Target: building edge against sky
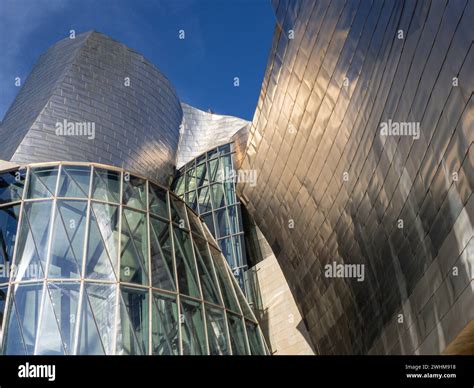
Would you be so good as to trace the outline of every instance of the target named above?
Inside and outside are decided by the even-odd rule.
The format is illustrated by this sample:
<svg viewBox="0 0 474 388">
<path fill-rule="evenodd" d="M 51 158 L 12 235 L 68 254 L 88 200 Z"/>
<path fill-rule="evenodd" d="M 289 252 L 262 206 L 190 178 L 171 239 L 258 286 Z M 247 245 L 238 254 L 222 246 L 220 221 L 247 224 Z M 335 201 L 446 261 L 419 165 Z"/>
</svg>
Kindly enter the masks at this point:
<svg viewBox="0 0 474 388">
<path fill-rule="evenodd" d="M 174 173 L 183 111 L 173 88 L 162 74 L 139 54 L 102 34 L 91 32 L 58 42 L 42 55 L 1 124 L 2 157 L 12 162 L 2 162 L 0 218 L 2 266 L 12 274 L 2 279 L 2 307 L 4 311 L 2 341 L 4 354 L 266 354 L 267 349 L 254 315 L 208 230 L 184 203 L 166 190 L 150 183 L 150 178 L 169 188 Z M 58 124 L 65 126 L 58 133 Z"/>
<path fill-rule="evenodd" d="M 252 122 L 200 111 L 180 102 L 168 80 L 138 53 L 99 33 L 86 33 L 57 43 L 41 57 L 0 126 L 0 137 L 5 143 L 0 158 L 22 164 L 62 161 L 98 163 L 127 171 L 170 188 L 177 166 L 196 185 L 177 193 L 201 214 L 212 216 L 215 236 L 205 236 L 209 247 L 219 239 L 232 241 L 230 260 L 236 252 L 232 222 L 243 222 L 244 249 L 253 268 L 246 272 L 255 294 L 248 295 L 273 352 L 332 354 L 403 354 L 474 353 L 465 339 L 473 337 L 474 301 L 472 265 L 474 202 L 473 135 L 474 51 L 472 47 L 474 3 L 467 1 L 428 2 L 310 1 L 274 0 L 277 21 L 261 93 Z M 177 352 L 204 346 L 206 352 L 216 345 L 220 354 L 226 343 L 241 353 L 252 352 L 245 311 L 219 307 L 220 317 L 209 315 L 212 328 L 207 325 L 209 299 L 194 297 L 203 312 L 184 319 L 196 326 L 189 332 L 204 334 L 189 346 L 179 324 Z M 161 321 L 140 330 L 139 316 L 164 309 L 172 316 L 162 299 L 170 294 L 161 288 L 142 284 L 132 289 L 147 289 L 149 311 L 139 308 L 140 295 L 127 305 L 129 284 L 117 284 L 116 319 L 131 306 L 139 309 L 129 316 L 129 348 L 144 341 L 153 349 Z M 256 171 L 258 182 L 241 181 L 228 192 L 235 196 L 235 203 L 226 199 L 225 181 L 196 174 L 199 167 L 211 170 L 212 151 L 232 145 L 235 152 L 223 152 L 240 171 Z M 3 258 L 17 255 L 19 241 L 36 232 L 25 230 L 13 243 L 11 225 L 17 213 L 11 208 L 2 221 L 3 239 L 11 239 Z M 63 121 L 96 125 L 94 136 L 56 136 L 55 124 Z M 79 303 L 88 307 L 99 338 L 106 325 L 98 325 L 96 293 L 88 294 L 86 280 L 81 280 Z M 418 123 L 418 132 L 407 136 L 386 135 L 378 131 L 381 123 Z M 364 277 L 328 277 L 326 265 L 358 266 Z M 129 234 L 136 266 L 128 269 L 146 269 L 140 262 L 140 247 L 152 245 L 152 234 L 139 241 L 131 230 Z M 199 249 L 191 243 L 190 255 L 172 239 L 173 266 L 180 254 L 199 266 Z M 106 200 L 102 203 L 89 195 L 87 205 L 120 206 L 120 229 L 126 220 L 127 203 Z M 135 223 L 138 227 L 137 214 L 145 214 L 147 229 L 154 214 L 132 205 Z M 55 284 L 42 288 L 43 303 L 52 303 Z M 24 208 L 19 217 L 35 202 L 49 202 L 26 197 L 18 201 Z M 209 212 L 200 212 L 200 191 L 211 204 Z M 201 285 L 200 268 L 174 280 L 188 282 L 194 273 Z M 181 222 L 169 220 L 173 231 L 184 227 L 194 243 L 193 234 Z M 60 212 L 57 195 L 50 195 L 55 208 L 50 217 Z M 54 243 L 43 247 L 49 264 Z M 104 240 L 104 246 L 122 247 L 122 229 L 116 245 Z M 80 349 L 80 330 L 76 329 L 74 349 Z M 64 348 L 67 329 L 57 328 Z M 47 187 L 51 180 L 40 176 L 37 181 Z M 214 229 L 224 219 L 224 235 Z M 230 213 L 237 204 L 241 209 L 233 219 Z M 184 293 L 183 300 L 192 302 L 194 296 Z M 206 134 L 201 140 L 196 135 L 201 127 Z M 278 297 L 285 298 L 288 304 L 278 304 Z M 234 296 L 244 298 L 236 286 Z M 35 340 L 34 350 L 43 347 Z M 220 134 L 213 139 L 212 130 Z"/>
<path fill-rule="evenodd" d="M 239 183 L 237 189 L 241 200 L 271 245 L 291 290 L 317 353 L 322 354 L 432 354 L 458 352 L 473 353 L 474 285 L 473 263 L 474 259 L 474 149 L 474 73 L 473 21 L 474 1 L 372 1 L 304 1 L 274 0 L 277 23 L 257 109 L 251 126 L 242 169 L 258 171 L 258 184 Z M 355 276 L 330 277 L 326 271 L 327 265 L 364 269 L 364 280 Z M 383 124 L 396 123 L 413 128 L 400 136 L 394 131 L 385 135 L 381 130 Z"/>
</svg>

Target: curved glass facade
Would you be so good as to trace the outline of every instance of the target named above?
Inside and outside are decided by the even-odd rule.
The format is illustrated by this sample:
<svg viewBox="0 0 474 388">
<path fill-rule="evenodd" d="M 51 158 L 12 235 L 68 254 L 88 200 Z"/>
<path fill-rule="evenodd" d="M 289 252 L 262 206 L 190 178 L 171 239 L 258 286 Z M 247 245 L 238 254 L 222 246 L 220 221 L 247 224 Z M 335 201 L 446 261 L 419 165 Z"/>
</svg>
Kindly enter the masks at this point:
<svg viewBox="0 0 474 388">
<path fill-rule="evenodd" d="M 124 354 L 183 355 L 266 354 L 266 349 L 256 320 L 213 238 L 199 217 L 176 196 L 157 184 L 121 169 L 95 164 L 47 163 L 0 173 L 0 304 L 2 324 L 2 354 Z"/>
<path fill-rule="evenodd" d="M 213 235 L 216 239 L 242 290 L 244 290 L 244 273 L 247 269 L 247 263 L 240 203 L 235 191 L 236 177 L 234 143 L 228 143 L 210 150 L 189 162 L 179 170 L 173 185 L 175 193 L 200 215 Z"/>
</svg>

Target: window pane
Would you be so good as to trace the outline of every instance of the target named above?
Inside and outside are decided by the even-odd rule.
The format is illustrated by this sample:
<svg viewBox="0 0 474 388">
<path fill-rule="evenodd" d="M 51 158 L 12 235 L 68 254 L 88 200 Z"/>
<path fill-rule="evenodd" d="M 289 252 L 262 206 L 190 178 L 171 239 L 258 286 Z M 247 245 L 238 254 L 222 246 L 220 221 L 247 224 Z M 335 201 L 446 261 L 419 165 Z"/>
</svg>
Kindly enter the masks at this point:
<svg viewBox="0 0 474 388">
<path fill-rule="evenodd" d="M 146 214 L 126 209 L 125 209 L 123 210 L 122 225 L 121 250 L 120 277 L 121 281 L 140 284 L 148 285 L 148 275 L 149 271 L 148 264 L 148 239 Z"/>
<path fill-rule="evenodd" d="M 34 353 L 37 331 L 40 317 L 39 316 L 41 306 L 43 289 L 42 284 L 27 284 L 23 285 L 16 285 L 14 292 L 14 313 L 10 314 L 8 325 L 7 338 L 5 354 L 23 354 L 21 340 L 23 340 L 27 354 L 32 355 Z"/>
<path fill-rule="evenodd" d="M 58 167 L 39 167 L 30 169 L 28 189 L 27 194 L 27 198 L 40 198 L 51 197 L 54 195 L 55 191 L 58 173 Z"/>
<path fill-rule="evenodd" d="M 228 213 L 230 225 L 230 230 L 231 234 L 235 234 L 243 230 L 239 221 L 240 217 L 240 213 L 238 208 L 238 204 L 237 206 L 231 206 L 226 209 L 228 209 Z"/>
<path fill-rule="evenodd" d="M 210 355 L 226 355 L 230 354 L 229 349 L 225 323 L 224 311 L 206 306 L 206 318 L 208 338 L 209 341 Z"/>
<path fill-rule="evenodd" d="M 176 301 L 174 297 L 167 296 L 153 292 L 152 317 L 152 355 L 175 355 L 179 354 L 179 333 L 178 314 Z"/>
<path fill-rule="evenodd" d="M 186 192 L 185 200 L 188 206 L 190 206 L 193 210 L 197 210 L 197 197 L 196 190 L 194 190 L 187 193 Z"/>
<path fill-rule="evenodd" d="M 224 299 L 224 303 L 227 308 L 233 311 L 240 313 L 240 310 L 233 290 L 231 276 L 227 270 L 227 266 L 224 261 L 224 260 L 219 251 L 214 248 L 215 247 L 210 246 L 211 253 L 214 260 L 214 264 L 216 271 L 222 295 Z"/>
<path fill-rule="evenodd" d="M 48 288 L 46 287 L 43 298 L 43 304 L 41 312 L 41 319 L 38 331 L 38 337 L 35 350 L 35 354 L 42 355 L 65 355 L 65 349 L 59 329 L 58 322 L 56 318 L 55 313 Z"/>
<path fill-rule="evenodd" d="M 117 291 L 116 285 L 90 283 L 86 283 L 85 288 L 97 329 L 100 339 L 106 355 L 112 354 L 115 338 L 115 323 L 116 289 Z"/>
<path fill-rule="evenodd" d="M 87 202 L 71 201 L 58 201 L 56 209 L 51 250 L 51 256 L 49 268 L 49 278 L 76 278 L 80 277 L 82 264 L 87 208 Z"/>
<path fill-rule="evenodd" d="M 187 228 L 189 227 L 187 222 L 186 215 L 185 204 L 181 201 L 174 197 L 175 196 L 170 195 L 171 205 L 171 218 L 173 222 L 177 223 L 180 227 L 181 228 Z"/>
<path fill-rule="evenodd" d="M 206 163 L 201 163 L 201 164 L 197 166 L 196 171 L 197 187 L 200 187 L 208 183 L 208 176 L 207 172 Z"/>
<path fill-rule="evenodd" d="M 244 239 L 241 237 L 244 235 L 238 235 L 233 237 L 233 243 L 235 255 L 235 266 L 239 267 L 243 267 L 246 262 L 245 256 L 245 252 Z"/>
<path fill-rule="evenodd" d="M 49 283 L 48 286 L 49 292 L 54 310 L 55 316 L 57 320 L 62 340 L 67 354 L 73 354 L 74 348 L 73 350 L 76 326 L 79 321 L 78 313 L 79 291 L 80 286 L 79 283 Z"/>
<path fill-rule="evenodd" d="M 219 152 L 217 148 L 214 149 L 209 151 L 208 150 L 207 157 L 209 159 L 211 159 L 217 157 L 219 154 Z"/>
<path fill-rule="evenodd" d="M 209 211 L 212 209 L 210 199 L 210 190 L 209 186 L 205 186 L 201 188 L 200 188 L 198 192 L 198 196 L 199 212 L 202 213 Z"/>
<path fill-rule="evenodd" d="M 175 181 L 173 185 L 174 187 L 174 192 L 179 196 L 183 195 L 185 190 L 184 183 L 184 175 L 180 175 Z"/>
<path fill-rule="evenodd" d="M 149 200 L 150 212 L 156 214 L 165 218 L 169 220 L 168 208 L 167 195 L 166 191 L 155 185 L 149 182 Z"/>
<path fill-rule="evenodd" d="M 261 337 L 258 331 L 257 325 L 248 321 L 246 321 L 246 329 L 250 347 L 250 351 L 252 355 L 265 355 L 266 353 L 264 346 L 262 342 Z"/>
<path fill-rule="evenodd" d="M 224 237 L 230 234 L 231 232 L 228 220 L 227 213 L 227 208 L 224 208 L 214 212 L 215 216 L 216 226 L 216 236 L 217 238 L 222 237 Z"/>
<path fill-rule="evenodd" d="M 230 267 L 232 268 L 236 267 L 236 264 L 234 260 L 234 254 L 232 244 L 232 239 L 233 238 L 230 237 L 219 240 L 218 241 L 219 246 L 221 249 L 222 253 Z"/>
<path fill-rule="evenodd" d="M 247 318 L 251 320 L 255 321 L 255 318 L 247 301 L 243 293 L 242 288 L 240 288 L 235 277 L 231 277 L 232 282 L 234 289 L 236 295 L 243 315 Z"/>
<path fill-rule="evenodd" d="M 193 166 L 191 169 L 186 171 L 187 176 L 185 190 L 186 191 L 194 190 L 196 187 L 195 169 Z"/>
<path fill-rule="evenodd" d="M 116 280 L 115 273 L 117 269 L 118 253 L 118 243 L 119 227 L 118 223 L 119 215 L 118 206 L 94 203 L 91 207 L 87 257 L 86 260 L 86 278 L 99 279 Z"/>
<path fill-rule="evenodd" d="M 191 242 L 189 233 L 175 227 L 174 232 L 175 249 L 177 273 L 178 277 L 179 292 L 188 295 L 200 298 L 200 294 L 197 281 L 197 272 L 194 260 Z"/>
<path fill-rule="evenodd" d="M 184 355 L 202 355 L 207 353 L 203 320 L 201 307 L 198 302 L 190 301 L 181 298 L 182 328 L 182 346 Z"/>
<path fill-rule="evenodd" d="M 219 183 L 211 185 L 212 202 L 214 209 L 217 209 L 222 207 L 225 206 L 224 195 L 223 187 L 222 183 Z"/>
<path fill-rule="evenodd" d="M 20 205 L 14 205 L 16 206 L 11 206 L 0 208 L 0 283 L 8 282 L 9 276 L 9 269 L 12 263 L 14 246 L 17 236 L 17 228 Z"/>
<path fill-rule="evenodd" d="M 247 355 L 248 353 L 247 349 L 244 329 L 243 322 L 241 318 L 232 314 L 228 314 L 228 318 L 229 332 L 231 341 L 232 349 L 234 355 Z"/>
<path fill-rule="evenodd" d="M 172 243 L 170 233 L 170 228 L 169 224 L 151 216 L 150 219 L 151 254 L 152 286 L 155 287 L 170 290 L 175 290 L 175 279 L 172 252 Z"/>
<path fill-rule="evenodd" d="M 208 228 L 210 233 L 214 236 L 215 236 L 215 230 L 213 218 L 213 214 L 211 213 L 207 213 L 209 214 L 202 215 L 202 217 Z"/>
<path fill-rule="evenodd" d="M 215 277 L 211 259 L 209 255 L 207 243 L 195 236 L 194 241 L 196 256 L 203 295 L 204 299 L 215 304 L 222 305 L 219 294 L 216 277 Z"/>
<path fill-rule="evenodd" d="M 6 203 L 19 200 L 22 198 L 25 180 L 26 170 L 17 170 L 15 171 L 5 172 L 0 175 L 0 204 Z"/>
<path fill-rule="evenodd" d="M 124 303 L 121 309 L 121 326 L 122 340 L 121 347 L 123 354 L 137 354 L 141 355 L 148 354 L 149 323 L 148 314 L 148 291 L 129 288 L 121 288 L 122 297 Z"/>
<path fill-rule="evenodd" d="M 225 181 L 223 183 L 225 194 L 225 199 L 228 206 L 237 202 L 235 194 L 235 187 L 233 182 L 231 181 Z"/>
<path fill-rule="evenodd" d="M 113 202 L 118 203 L 120 196 L 120 173 L 115 171 L 111 171 L 94 167 L 93 179 L 92 198 L 104 201 Z"/>
<path fill-rule="evenodd" d="M 22 280 L 43 278 L 46 260 L 49 237 L 51 209 L 52 201 L 35 202 L 25 203 L 23 209 L 23 214 L 18 245 L 18 250 L 15 261 L 17 265 L 16 278 L 17 281 Z"/>
<path fill-rule="evenodd" d="M 221 154 L 229 153 L 230 151 L 230 145 L 228 142 L 227 144 L 221 145 L 218 149 Z"/>
<path fill-rule="evenodd" d="M 188 218 L 190 222 L 191 226 L 191 231 L 200 236 L 204 238 L 204 234 L 201 221 L 198 217 L 198 216 L 189 209 L 187 209 L 188 211 Z"/>
<path fill-rule="evenodd" d="M 79 333 L 77 354 L 86 355 L 104 355 L 105 351 L 100 336 L 98 327 L 92 310 L 91 303 L 87 290 L 84 290 L 82 300 L 79 326 L 80 324 Z"/>
<path fill-rule="evenodd" d="M 124 177 L 123 188 L 124 189 L 123 196 L 123 203 L 124 205 L 144 210 L 146 210 L 146 180 L 124 173 Z"/>
<path fill-rule="evenodd" d="M 69 197 L 84 198 L 88 196 L 89 189 L 90 175 L 90 167 L 82 166 L 62 166 L 61 171 L 61 175 L 59 183 L 58 194 L 59 197 Z"/>
</svg>

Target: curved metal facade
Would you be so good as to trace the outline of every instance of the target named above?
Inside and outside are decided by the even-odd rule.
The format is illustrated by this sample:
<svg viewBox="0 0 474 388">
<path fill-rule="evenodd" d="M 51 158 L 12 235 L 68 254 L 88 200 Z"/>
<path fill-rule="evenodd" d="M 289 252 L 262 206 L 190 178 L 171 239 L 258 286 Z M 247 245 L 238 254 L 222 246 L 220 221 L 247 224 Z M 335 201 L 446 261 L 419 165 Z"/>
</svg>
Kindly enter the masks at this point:
<svg viewBox="0 0 474 388">
<path fill-rule="evenodd" d="M 474 56 L 473 37 L 474 2 L 462 0 L 442 1 L 280 1 L 273 2 L 278 21 L 260 97 L 249 135 L 246 158 L 241 167 L 258 171 L 258 181 L 255 187 L 242 183 L 238 187 L 242 200 L 271 244 L 291 288 L 317 351 L 321 354 L 408 353 L 441 353 L 474 315 L 473 261 L 474 185 L 474 100 Z M 333 263 L 345 265 L 364 265 L 365 277 L 362 282 L 349 277 L 331 278 L 324 272 Z M 418 124 L 419 136 L 404 136 L 394 131 L 384 135 L 381 123 Z"/>
<path fill-rule="evenodd" d="M 2 270 L 0 278 L 0 301 L 2 322 L 3 353 L 27 355 L 38 354 L 58 355 L 69 354 L 114 354 L 195 355 L 266 354 L 265 345 L 255 318 L 216 243 L 203 223 L 180 199 L 155 183 L 118 168 L 94 164 L 55 163 L 35 165 L 0 173 L 0 262 Z"/>
<path fill-rule="evenodd" d="M 180 168 L 185 164 L 195 158 L 213 148 L 230 142 L 234 135 L 242 138 L 242 134 L 246 134 L 247 128 L 250 123 L 242 119 L 236 117 L 216 114 L 203 111 L 183 103 L 182 105 L 183 113 L 183 122 L 182 120 L 180 139 L 176 163 L 176 167 Z M 244 140 L 247 137 L 243 136 Z"/>
<path fill-rule="evenodd" d="M 2 143 L 0 158 L 20 163 L 44 162 L 56 160 L 94 162 L 122 167 L 168 184 L 173 172 L 179 138 L 179 126 L 182 120 L 182 109 L 174 88 L 162 73 L 141 55 L 122 44 L 98 32 L 88 32 L 71 39 L 67 38 L 55 44 L 42 55 L 6 115 L 0 127 L 0 136 Z"/>
</svg>

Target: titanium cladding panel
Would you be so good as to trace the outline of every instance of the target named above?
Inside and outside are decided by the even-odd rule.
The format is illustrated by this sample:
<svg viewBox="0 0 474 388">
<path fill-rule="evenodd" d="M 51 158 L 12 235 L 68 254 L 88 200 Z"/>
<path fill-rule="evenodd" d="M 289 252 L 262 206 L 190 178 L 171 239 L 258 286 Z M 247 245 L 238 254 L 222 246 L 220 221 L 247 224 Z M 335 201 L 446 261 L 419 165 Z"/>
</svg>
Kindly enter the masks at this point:
<svg viewBox="0 0 474 388">
<path fill-rule="evenodd" d="M 242 133 L 245 140 L 245 136 L 249 122 L 239 118 L 231 116 L 221 115 L 203 111 L 186 104 L 182 103 L 183 116 L 177 158 L 176 167 L 179 169 L 188 162 L 202 154 L 220 145 L 230 143 L 234 136 L 239 138 Z"/>
<path fill-rule="evenodd" d="M 0 129 L 1 147 L 0 158 L 20 163 L 55 161 L 75 161 L 94 162 L 123 167 L 167 184 L 172 174 L 179 140 L 179 128 L 182 118 L 182 111 L 180 103 L 173 87 L 163 74 L 141 55 L 122 44 L 94 31 L 77 35 L 75 39 L 66 38 L 54 45 L 42 55 L 6 115 Z M 56 133 L 58 123 L 73 130 L 65 135 Z"/>
<path fill-rule="evenodd" d="M 238 188 L 243 201 L 272 246 L 291 288 L 317 351 L 321 354 L 368 353 L 440 353 L 474 316 L 472 262 L 474 258 L 473 224 L 474 220 L 474 151 L 474 100 L 473 1 L 338 1 L 316 1 L 274 1 L 277 24 L 259 101 L 249 133 L 246 156 L 241 168 L 257 170 L 258 180 L 255 188 L 242 182 Z M 327 266 L 350 265 L 363 271 L 363 276 L 330 277 Z"/>
</svg>

